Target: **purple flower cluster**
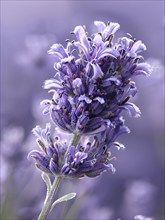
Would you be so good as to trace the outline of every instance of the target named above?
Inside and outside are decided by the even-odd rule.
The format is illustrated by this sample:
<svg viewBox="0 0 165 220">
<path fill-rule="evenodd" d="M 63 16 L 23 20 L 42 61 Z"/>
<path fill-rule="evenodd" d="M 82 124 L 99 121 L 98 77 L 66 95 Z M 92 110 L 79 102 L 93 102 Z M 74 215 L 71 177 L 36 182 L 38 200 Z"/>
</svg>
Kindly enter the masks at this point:
<svg viewBox="0 0 165 220">
<path fill-rule="evenodd" d="M 86 176 L 93 177 L 99 175 L 104 171 L 110 168 L 113 169 L 109 150 L 110 146 L 115 145 L 119 148 L 123 146 L 116 141 L 117 137 L 124 133 L 128 133 L 129 129 L 124 125 L 124 121 L 121 116 L 121 112 L 124 110 L 128 111 L 129 115 L 133 117 L 140 117 L 140 110 L 136 105 L 127 101 L 137 93 L 135 82 L 131 80 L 133 76 L 150 74 L 150 67 L 147 63 L 139 62 L 143 57 L 138 54 L 146 49 L 145 45 L 140 41 L 135 40 L 130 36 L 121 38 L 114 44 L 113 39 L 115 33 L 119 28 L 119 23 L 109 23 L 106 25 L 102 22 L 95 21 L 98 31 L 89 37 L 84 27 L 80 26 L 75 27 L 73 34 L 75 34 L 77 41 L 66 40 L 67 44 L 66 49 L 60 44 L 54 44 L 48 52 L 55 57 L 55 62 L 54 66 L 56 73 L 55 78 L 45 81 L 44 87 L 54 94 L 51 100 L 43 100 L 41 104 L 44 105 L 43 113 L 50 115 L 52 122 L 62 130 L 73 134 L 77 136 L 88 135 L 89 141 L 83 144 L 81 138 L 78 145 L 67 142 L 64 144 L 57 138 L 53 138 L 50 133 L 50 128 L 48 124 L 44 130 L 37 126 L 34 131 L 38 138 L 38 142 L 43 152 L 33 151 L 28 155 L 35 159 L 37 167 L 43 171 L 55 175 L 78 177 Z"/>
<path fill-rule="evenodd" d="M 95 133 L 106 130 L 107 120 L 109 124 L 113 121 L 114 117 L 118 117 L 122 110 L 127 110 L 131 116 L 136 117 L 140 116 L 140 110 L 132 103 L 128 102 L 129 98 L 135 96 L 137 91 L 135 84 L 131 79 L 134 76 L 142 74 L 147 76 L 150 72 L 149 64 L 138 62 L 143 57 L 138 54 L 146 49 L 145 45 L 140 41 L 134 40 L 131 36 L 121 38 L 115 43 L 112 42 L 114 34 L 119 28 L 119 24 L 115 23 L 110 23 L 106 26 L 103 22 L 94 22 L 98 29 L 98 32 L 93 35 L 93 38 L 90 38 L 82 26 L 77 26 L 73 32 L 75 35 L 78 41 L 68 42 L 66 49 L 60 44 L 54 44 L 51 48 L 48 53 L 54 55 L 59 61 L 54 63 L 54 67 L 57 72 L 54 79 L 47 80 L 44 87 L 47 89 L 51 89 L 50 92 L 53 92 L 53 96 L 51 100 L 45 100 L 41 103 L 45 106 L 43 113 L 45 114 L 49 114 L 53 122 L 62 129 L 69 132 L 79 134 Z"/>
<path fill-rule="evenodd" d="M 45 172 L 49 174 L 56 175 L 74 177 L 84 177 L 82 176 L 94 177 L 100 175 L 104 171 L 110 169 L 114 172 L 114 168 L 110 161 L 112 160 L 111 155 L 109 149 L 112 145 L 117 145 L 115 146 L 119 148 L 124 146 L 116 141 L 117 137 L 122 134 L 129 132 L 129 129 L 125 126 L 122 118 L 118 118 L 118 120 L 116 120 L 109 126 L 107 128 L 105 132 L 101 132 L 99 136 L 93 136 L 89 142 L 89 138 L 85 142 L 81 141 L 77 146 L 71 145 L 68 152 L 69 142 L 63 142 L 57 137 L 52 137 L 50 124 L 47 124 L 45 129 L 42 129 L 38 126 L 32 130 L 37 137 L 37 141 L 42 151 L 34 150 L 29 153 L 28 157 L 33 157 L 36 163 L 36 167 Z"/>
</svg>

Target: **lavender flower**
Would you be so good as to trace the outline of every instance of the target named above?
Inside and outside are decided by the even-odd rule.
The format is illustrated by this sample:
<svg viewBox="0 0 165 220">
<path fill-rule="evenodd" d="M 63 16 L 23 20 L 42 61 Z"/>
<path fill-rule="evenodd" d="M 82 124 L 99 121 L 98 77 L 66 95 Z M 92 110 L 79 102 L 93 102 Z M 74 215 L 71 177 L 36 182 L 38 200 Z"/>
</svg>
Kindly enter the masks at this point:
<svg viewBox="0 0 165 220">
<path fill-rule="evenodd" d="M 131 80 L 133 76 L 150 74 L 150 67 L 147 63 L 139 62 L 143 57 L 138 54 L 146 49 L 145 45 L 140 41 L 135 40 L 130 36 L 121 38 L 115 43 L 112 42 L 114 34 L 119 28 L 119 23 L 108 23 L 107 26 L 102 22 L 95 21 L 95 25 L 97 26 L 98 32 L 93 34 L 93 37 L 89 37 L 83 26 L 78 26 L 74 29 L 74 33 L 78 41 L 68 41 L 66 49 L 60 44 L 54 44 L 48 52 L 50 54 L 59 60 L 59 62 L 55 62 L 54 67 L 57 72 L 54 79 L 47 80 L 43 88 L 52 90 L 48 91 L 53 93 L 53 96 L 51 100 L 45 100 L 41 103 L 44 107 L 43 114 L 49 114 L 53 122 L 63 130 L 71 133 L 80 134 L 88 134 L 101 132 L 106 129 L 107 123 L 111 123 L 115 117 L 121 114 L 122 110 L 128 111 L 129 115 L 133 117 L 140 117 L 140 109 L 134 104 L 127 101 L 137 93 L 135 82 Z M 74 51 L 78 52 L 74 55 Z"/>
<path fill-rule="evenodd" d="M 156 190 L 155 186 L 148 182 L 144 180 L 134 180 L 128 185 L 124 195 L 122 212 L 123 212 L 122 216 L 124 216 L 124 212 L 128 218 L 131 218 L 138 213 L 142 214 L 146 216 L 147 216 L 151 213 L 154 208 L 154 202 L 152 202 L 156 200 Z"/>
<path fill-rule="evenodd" d="M 50 43 L 52 43 L 55 38 L 52 34 L 47 34 L 43 35 L 28 35 L 25 40 L 25 50 L 16 56 L 16 61 L 19 65 L 23 65 L 27 67 L 32 66 L 33 68 L 36 67 L 40 69 L 40 71 L 46 66 L 51 64 L 50 59 L 48 61 L 48 59 L 45 55 L 45 53 L 48 48 Z"/>
<path fill-rule="evenodd" d="M 145 45 L 140 41 L 133 39 L 131 35 L 121 38 L 115 43 L 112 42 L 115 33 L 120 27 L 118 23 L 109 23 L 106 25 L 102 22 L 95 21 L 98 31 L 89 37 L 84 27 L 80 26 L 75 27 L 73 34 L 75 34 L 77 41 L 66 40 L 67 44 L 66 49 L 60 44 L 54 44 L 48 52 L 55 57 L 54 67 L 57 72 L 54 78 L 45 81 L 44 88 L 49 89 L 49 93 L 53 93 L 52 100 L 44 100 L 40 103 L 44 105 L 43 114 L 49 114 L 52 121 L 62 132 L 67 132 L 72 134 L 72 140 L 66 139 L 65 142 L 57 136 L 51 134 L 51 128 L 50 124 L 46 124 L 46 128 L 42 129 L 38 126 L 32 130 L 37 137 L 37 142 L 42 151 L 35 150 L 31 151 L 28 156 L 33 158 L 38 168 L 45 173 L 55 176 L 53 185 L 46 174 L 42 174 L 43 179 L 47 185 L 47 194 L 43 208 L 39 216 L 38 220 L 42 220 L 46 218 L 49 213 L 57 203 L 71 199 L 75 197 L 76 193 L 72 193 L 60 198 L 53 203 L 53 197 L 61 180 L 65 177 L 79 178 L 84 176 L 95 177 L 110 169 L 114 172 L 116 170 L 111 163 L 112 159 L 110 149 L 113 145 L 119 149 L 125 147 L 115 140 L 122 134 L 129 133 L 129 129 L 125 126 L 124 121 L 121 115 L 124 109 L 133 117 L 140 117 L 140 110 L 136 105 L 127 101 L 136 95 L 137 91 L 135 83 L 131 78 L 138 75 L 150 75 L 150 67 L 147 63 L 139 62 L 143 57 L 138 54 L 146 49 Z"/>
<path fill-rule="evenodd" d="M 41 104 L 44 104 L 43 114 L 50 114 L 51 119 L 60 129 L 76 135 L 81 139 L 81 135 L 90 134 L 92 139 L 85 144 L 80 140 L 80 143 L 72 143 L 67 140 L 65 144 L 57 137 L 52 137 L 50 133 L 50 126 L 48 123 L 45 129 L 41 129 L 38 125 L 33 131 L 37 136 L 37 141 L 42 151 L 33 151 L 29 153 L 29 157 L 33 157 L 36 162 L 36 166 L 41 170 L 47 173 L 55 175 L 75 177 L 89 176 L 93 178 L 109 168 L 114 169 L 110 161 L 111 159 L 109 150 L 110 146 L 114 145 L 120 148 L 124 146 L 116 141 L 117 137 L 124 133 L 129 133 L 129 129 L 124 125 L 124 121 L 121 116 L 122 109 L 128 111 L 129 115 L 133 117 L 140 117 L 140 110 L 136 105 L 127 101 L 137 93 L 135 82 L 130 79 L 135 75 L 150 75 L 150 65 L 138 61 L 143 58 L 138 54 L 146 49 L 145 45 L 140 41 L 133 39 L 131 35 L 121 38 L 115 43 L 112 42 L 114 34 L 119 28 L 119 23 L 108 23 L 107 26 L 102 22 L 95 21 L 98 31 L 90 38 L 82 26 L 75 26 L 74 33 L 78 41 L 68 41 L 66 49 L 60 44 L 54 44 L 51 48 L 48 53 L 54 55 L 57 61 L 54 65 L 56 72 L 55 78 L 46 81 L 44 87 L 54 94 L 52 100 L 43 100 Z M 75 47 L 78 54 L 74 56 Z"/>
<path fill-rule="evenodd" d="M 42 129 L 38 126 L 32 130 L 37 137 L 37 141 L 42 151 L 35 150 L 31 151 L 28 156 L 29 158 L 32 157 L 36 163 L 36 167 L 45 172 L 52 175 L 56 175 L 72 177 L 81 177 L 85 176 L 91 177 L 95 177 L 99 175 L 106 170 L 111 169 L 114 173 L 115 169 L 111 163 L 112 158 L 109 149 L 113 144 L 119 148 L 124 146 L 116 141 L 118 136 L 124 133 L 128 133 L 129 129 L 125 126 L 122 118 L 117 118 L 112 125 L 112 124 L 107 128 L 106 132 L 102 132 L 99 136 L 92 136 L 92 141 L 88 141 L 88 137 L 85 143 L 81 141 L 77 146 L 71 145 L 68 151 L 69 142 L 62 143 L 62 140 L 59 139 L 59 137 L 52 137 L 50 130 L 50 124 L 47 124 L 45 129 Z"/>
</svg>

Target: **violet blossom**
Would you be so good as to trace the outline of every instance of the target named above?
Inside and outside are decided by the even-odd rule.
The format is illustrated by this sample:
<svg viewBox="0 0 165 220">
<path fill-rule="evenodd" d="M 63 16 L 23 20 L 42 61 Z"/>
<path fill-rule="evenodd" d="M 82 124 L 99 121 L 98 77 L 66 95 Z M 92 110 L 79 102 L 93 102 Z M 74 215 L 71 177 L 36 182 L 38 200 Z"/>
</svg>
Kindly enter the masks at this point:
<svg viewBox="0 0 165 220">
<path fill-rule="evenodd" d="M 107 128 L 106 132 L 101 132 L 100 136 L 93 136 L 91 141 L 86 142 L 85 144 L 80 142 L 77 146 L 71 146 L 68 152 L 67 151 L 69 144 L 68 142 L 62 143 L 59 137 L 52 137 L 50 130 L 50 124 L 47 124 L 45 129 L 41 129 L 38 125 L 33 131 L 37 137 L 37 141 L 42 151 L 35 150 L 31 151 L 28 156 L 33 158 L 36 163 L 36 167 L 45 172 L 52 175 L 58 175 L 72 177 L 84 177 L 82 176 L 94 177 L 100 175 L 104 171 L 110 169 L 113 171 L 115 170 L 111 162 L 112 157 L 110 153 L 109 148 L 113 145 L 119 148 L 124 146 L 116 141 L 118 136 L 124 133 L 128 133 L 129 129 L 125 126 L 122 118 L 118 118 L 112 125 Z"/>
<path fill-rule="evenodd" d="M 143 57 L 138 54 L 147 48 L 141 41 L 134 40 L 131 36 L 121 38 L 114 44 L 113 39 L 115 33 L 119 28 L 119 23 L 109 23 L 106 25 L 102 22 L 97 21 L 93 23 L 97 26 L 98 32 L 89 37 L 83 26 L 75 26 L 74 33 L 78 41 L 68 41 L 66 49 L 60 44 L 54 44 L 48 52 L 60 60 L 54 64 L 56 72 L 55 78 L 46 81 L 44 87 L 54 94 L 52 99 L 41 101 L 44 106 L 43 114 L 49 114 L 52 120 L 61 130 L 80 135 L 91 134 L 93 141 L 84 145 L 80 142 L 78 146 L 70 145 L 69 141 L 63 146 L 58 139 L 51 138 L 50 129 L 48 123 L 45 130 L 37 126 L 33 131 L 38 136 L 37 140 L 43 152 L 33 151 L 28 155 L 35 159 L 37 167 L 43 171 L 55 175 L 65 175 L 73 177 L 92 176 L 96 176 L 111 167 L 112 168 L 109 149 L 111 145 L 123 146 L 115 141 L 121 133 L 129 133 L 129 129 L 124 125 L 124 121 L 121 117 L 121 112 L 124 110 L 128 111 L 129 115 L 133 117 L 140 117 L 140 110 L 136 105 L 127 101 L 132 97 L 134 97 L 137 92 L 136 86 L 134 81 L 132 81 L 132 77 L 139 75 L 149 75 L 151 68 L 147 63 L 139 62 Z M 79 57 L 73 55 L 76 47 Z"/>
<path fill-rule="evenodd" d="M 107 123 L 111 123 L 114 117 L 119 116 L 123 110 L 128 111 L 129 115 L 133 117 L 140 117 L 140 110 L 136 105 L 127 101 L 132 97 L 134 97 L 137 92 L 135 83 L 131 78 L 138 75 L 149 75 L 151 70 L 148 64 L 140 61 L 143 57 L 138 54 L 147 49 L 141 41 L 134 40 L 131 36 L 120 38 L 117 42 L 113 43 L 113 37 L 115 33 L 119 28 L 119 24 L 115 23 L 110 23 L 106 26 L 103 22 L 94 22 L 98 29 L 97 33 L 93 34 L 93 38 L 88 36 L 85 30 L 82 26 L 77 26 L 74 31 L 77 41 L 68 42 L 66 49 L 60 44 L 54 44 L 48 52 L 56 58 L 58 58 L 59 62 L 55 62 L 54 67 L 56 71 L 55 78 L 45 81 L 44 88 L 50 90 L 53 94 L 52 99 L 41 101 L 44 106 L 43 114 L 49 114 L 53 122 L 63 130 L 69 132 L 77 134 L 88 134 L 101 132 L 106 129 Z"/>
<path fill-rule="evenodd" d="M 125 146 L 117 141 L 119 136 L 130 132 L 129 128 L 125 125 L 122 113 L 124 109 L 132 117 L 139 117 L 141 113 L 139 108 L 129 100 L 136 95 L 137 91 L 136 85 L 132 78 L 139 75 L 150 75 L 151 69 L 150 65 L 144 62 L 140 53 L 146 50 L 146 46 L 139 40 L 134 39 L 129 33 L 127 37 L 120 38 L 115 42 L 113 42 L 114 35 L 119 28 L 119 24 L 110 22 L 106 25 L 104 22 L 94 21 L 98 31 L 89 37 L 84 26 L 76 26 L 72 33 L 76 36 L 77 41 L 66 40 L 67 44 L 66 49 L 60 44 L 54 44 L 48 52 L 55 57 L 55 61 L 54 66 L 56 73 L 54 77 L 45 81 L 44 88 L 49 90 L 53 95 L 51 99 L 44 100 L 40 103 L 43 105 L 43 114 L 49 115 L 53 125 L 47 122 L 45 130 L 38 126 L 33 129 L 33 133 L 37 136 L 37 140 L 40 150 L 33 150 L 28 154 L 28 158 L 33 158 L 35 162 L 36 167 L 43 172 L 42 177 L 47 185 L 47 195 L 41 212 L 38 219 L 44 220 L 57 203 L 69 200 L 75 197 L 76 193 L 72 193 L 64 196 L 57 200 L 53 204 L 53 196 L 57 189 L 62 179 L 68 177 L 72 178 L 91 177 L 96 177 L 108 170 L 116 171 L 111 162 L 115 157 L 111 155 L 111 148 L 115 146 L 120 149 Z M 63 135 L 58 136 L 50 128 L 55 126 Z M 54 175 L 54 180 L 53 185 L 47 175 Z M 68 134 L 72 135 L 72 139 L 68 138 L 64 141 L 63 136 L 69 137 Z"/>
</svg>

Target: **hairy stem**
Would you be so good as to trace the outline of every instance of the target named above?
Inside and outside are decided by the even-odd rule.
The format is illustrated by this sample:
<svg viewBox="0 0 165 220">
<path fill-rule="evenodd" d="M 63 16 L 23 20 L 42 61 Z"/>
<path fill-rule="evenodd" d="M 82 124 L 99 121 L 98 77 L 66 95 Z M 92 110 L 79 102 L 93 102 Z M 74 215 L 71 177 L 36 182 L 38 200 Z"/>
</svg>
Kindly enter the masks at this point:
<svg viewBox="0 0 165 220">
<path fill-rule="evenodd" d="M 57 192 L 59 186 L 62 179 L 62 177 L 60 176 L 56 176 L 56 177 L 52 185 L 49 193 L 45 200 L 45 202 L 40 214 L 38 218 L 38 220 L 45 220 L 51 210 L 52 205 L 54 201 L 53 198 L 54 196 Z M 76 133 L 73 137 L 72 141 L 66 152 L 66 156 L 70 148 L 70 146 L 74 145 L 75 146 L 77 145 L 81 137 L 81 135 L 76 135 Z"/>
<path fill-rule="evenodd" d="M 60 184 L 62 177 L 58 176 L 57 175 L 54 181 L 48 196 L 46 199 L 46 201 L 38 218 L 38 220 L 45 220 L 50 211 L 53 201 L 54 202 L 53 198 L 56 193 L 57 193 L 58 187 Z"/>
</svg>

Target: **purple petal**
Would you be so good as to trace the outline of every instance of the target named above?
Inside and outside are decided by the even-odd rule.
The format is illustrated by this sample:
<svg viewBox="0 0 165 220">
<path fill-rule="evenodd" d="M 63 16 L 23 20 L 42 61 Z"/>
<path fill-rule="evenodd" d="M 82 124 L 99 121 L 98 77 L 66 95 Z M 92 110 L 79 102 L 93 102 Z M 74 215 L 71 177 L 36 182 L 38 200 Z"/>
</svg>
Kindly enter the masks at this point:
<svg viewBox="0 0 165 220">
<path fill-rule="evenodd" d="M 41 127 L 40 126 L 36 126 L 32 131 L 34 134 L 35 135 L 39 138 L 47 140 L 47 137 L 50 133 L 51 125 L 52 124 L 48 123 L 47 122 L 46 127 L 45 129 L 41 129 Z"/>
<path fill-rule="evenodd" d="M 80 44 L 77 42 L 76 42 L 73 44 L 83 50 L 88 60 L 89 58 L 89 44 L 86 33 L 83 27 L 81 26 L 76 26 L 74 32 L 77 38 L 80 43 Z"/>
<path fill-rule="evenodd" d="M 83 163 L 84 159 L 86 159 L 88 157 L 88 153 L 82 152 L 77 152 L 75 155 L 74 162 L 75 160 L 76 165 L 80 163 Z"/>
<path fill-rule="evenodd" d="M 118 142 L 114 142 L 115 147 L 119 150 L 121 149 L 125 149 L 125 146 L 122 144 Z"/>
<path fill-rule="evenodd" d="M 75 156 L 75 146 L 71 146 L 70 149 L 70 154 L 73 159 Z"/>
<path fill-rule="evenodd" d="M 79 106 L 75 109 L 75 115 L 78 117 L 81 115 L 86 104 L 84 103 L 86 102 L 81 102 L 77 105 Z"/>
<path fill-rule="evenodd" d="M 86 172 L 92 169 L 93 165 L 94 164 L 90 161 L 85 161 L 81 166 L 81 170 L 83 170 L 83 172 Z"/>
<path fill-rule="evenodd" d="M 61 169 L 61 173 L 66 174 L 70 171 L 70 167 L 69 166 L 66 162 Z"/>
<path fill-rule="evenodd" d="M 44 83 L 44 89 L 51 89 L 52 88 L 57 89 L 61 89 L 62 87 L 61 82 L 55 79 L 48 79 L 50 80 L 46 80 Z"/>
<path fill-rule="evenodd" d="M 117 58 L 119 55 L 118 51 L 115 50 L 111 48 L 106 49 L 102 50 L 97 54 L 97 59 L 99 60 L 105 57 L 105 56 L 109 56 L 115 58 Z"/>
<path fill-rule="evenodd" d="M 84 174 L 87 172 L 91 171 L 93 167 L 93 163 L 90 161 L 84 161 L 79 167 L 79 168 L 75 173 L 75 175 L 79 175 Z"/>
<path fill-rule="evenodd" d="M 52 54 L 56 56 L 60 59 L 67 57 L 67 53 L 65 51 L 64 47 L 60 44 L 53 44 L 48 52 L 48 54 Z"/>
<path fill-rule="evenodd" d="M 92 65 L 94 74 L 93 73 L 92 79 L 95 79 L 93 80 L 100 78 L 101 78 L 105 75 L 104 74 L 98 64 L 97 63 L 95 64 L 90 64 Z"/>
<path fill-rule="evenodd" d="M 112 81 L 113 82 L 118 86 L 121 85 L 121 81 L 114 76 L 111 76 L 108 80 Z"/>
<path fill-rule="evenodd" d="M 37 136 L 39 138 L 41 138 L 41 127 L 37 125 L 36 127 L 32 129 L 33 134 Z"/>
<path fill-rule="evenodd" d="M 92 102 L 90 106 L 90 107 L 92 110 L 92 114 L 96 115 L 100 114 L 103 110 L 105 106 L 103 104 L 106 102 L 103 102 L 103 100 L 101 100 L 97 101 L 99 100 Z M 102 101 L 102 104 L 101 103 Z"/>
<path fill-rule="evenodd" d="M 117 171 L 116 170 L 114 166 L 112 165 L 114 164 L 109 164 L 109 169 L 111 169 L 113 174 Z"/>
<path fill-rule="evenodd" d="M 115 34 L 115 33 L 120 27 L 121 26 L 117 23 L 112 23 L 111 21 L 110 25 L 107 26 L 104 30 L 102 36 L 105 41 L 111 34 Z"/>
<path fill-rule="evenodd" d="M 119 137 L 121 135 L 130 133 L 130 130 L 127 126 L 123 125 L 121 126 L 114 131 L 115 135 L 113 139 L 113 141 L 117 139 L 117 137 Z"/>
<path fill-rule="evenodd" d="M 125 37 L 121 38 L 119 40 L 120 47 L 126 51 L 129 51 L 131 48 L 134 42 L 132 39 Z"/>
<path fill-rule="evenodd" d="M 81 116 L 79 116 L 76 127 L 78 131 L 80 128 L 80 131 L 82 127 L 82 130 L 84 126 L 85 127 L 89 120 L 89 113 L 88 112 L 84 112 Z"/>
<path fill-rule="evenodd" d="M 129 102 L 125 104 L 120 107 L 122 109 L 123 109 L 127 110 L 129 114 L 131 117 L 136 117 L 134 118 L 140 117 L 141 113 L 140 109 L 135 105 L 136 104 L 130 103 Z"/>
<path fill-rule="evenodd" d="M 47 99 L 42 101 L 41 101 L 40 105 L 44 105 L 47 106 L 51 104 L 51 101 Z"/>
<path fill-rule="evenodd" d="M 104 120 L 101 118 L 97 117 L 92 119 L 91 119 L 87 125 L 87 127 L 85 131 L 86 131 L 86 133 L 90 134 L 94 134 L 99 133 L 105 130 L 106 129 L 106 125 Z"/>
<path fill-rule="evenodd" d="M 101 38 L 100 34 L 96 34 L 93 40 L 93 43 L 97 45 L 97 47 L 98 47 L 103 44 L 102 37 Z"/>
<path fill-rule="evenodd" d="M 50 100 L 44 100 L 39 104 L 44 106 L 43 107 L 42 113 L 45 115 L 49 114 L 51 112 L 52 106 L 52 101 Z M 49 92 L 50 92 L 50 91 L 49 90 Z"/>
<path fill-rule="evenodd" d="M 105 102 L 104 98 L 100 97 L 96 97 L 96 98 L 93 99 L 97 101 L 101 104 L 104 104 Z"/>
<path fill-rule="evenodd" d="M 75 34 L 78 41 L 82 42 L 82 36 L 85 35 L 86 35 L 84 28 L 81 26 L 76 26 L 74 30 L 74 34 Z"/>
<path fill-rule="evenodd" d="M 73 87 L 74 88 L 79 88 L 82 84 L 82 82 L 80 78 L 76 78 L 75 81 L 74 79 L 72 83 Z"/>
<path fill-rule="evenodd" d="M 150 75 L 152 71 L 151 66 L 147 63 L 139 63 L 135 69 L 134 68 L 133 75 Z"/>
<path fill-rule="evenodd" d="M 94 167 L 91 171 L 86 173 L 87 176 L 90 177 L 95 177 L 99 175 L 103 172 L 107 170 L 109 167 L 109 166 L 102 163 L 96 163 Z"/>
<path fill-rule="evenodd" d="M 93 101 L 91 99 L 84 94 L 85 95 L 79 95 L 81 96 L 77 99 L 80 101 L 84 101 L 88 104 L 89 104 Z"/>
<path fill-rule="evenodd" d="M 49 167 L 50 171 L 54 174 L 57 174 L 59 171 L 59 169 L 57 165 L 53 160 L 52 158 L 50 161 Z"/>
<path fill-rule="evenodd" d="M 50 106 L 48 106 L 44 108 L 42 112 L 44 116 L 45 115 L 49 114 L 49 112 Z"/>
<path fill-rule="evenodd" d="M 97 26 L 98 32 L 102 33 L 106 27 L 105 23 L 100 21 L 96 21 L 95 20 L 94 25 Z"/>
<path fill-rule="evenodd" d="M 61 63 L 64 64 L 72 62 L 74 60 L 74 56 L 71 56 L 61 59 Z"/>
<path fill-rule="evenodd" d="M 89 84 L 89 89 L 88 87 L 89 93 L 88 91 L 89 95 L 92 95 L 94 91 L 95 87 L 96 86 L 92 83 Z"/>
<path fill-rule="evenodd" d="M 50 114 L 52 121 L 62 129 L 66 131 L 70 131 L 69 128 L 68 129 L 62 118 L 62 113 L 60 113 L 60 110 L 54 110 L 52 109 L 50 113 Z"/>
<path fill-rule="evenodd" d="M 138 53 L 142 52 L 146 50 L 146 46 L 139 40 L 140 41 L 136 41 L 133 45 L 131 49 L 131 52 Z"/>
<path fill-rule="evenodd" d="M 31 151 L 28 155 L 28 158 L 30 158 L 30 157 L 34 158 L 34 159 L 36 163 L 37 168 L 38 168 L 43 171 L 46 172 L 50 173 L 48 172 L 50 172 L 48 168 L 49 166 L 49 159 L 46 155 L 45 157 L 44 154 L 36 150 Z"/>
<path fill-rule="evenodd" d="M 88 61 L 89 59 L 89 55 L 88 50 L 84 45 L 79 42 L 75 42 L 74 45 L 84 52 L 84 53 L 86 57 Z"/>
<path fill-rule="evenodd" d="M 44 154 L 41 152 L 37 150 L 34 150 L 30 151 L 27 157 L 29 160 L 31 157 L 35 159 L 36 158 L 43 159 L 44 158 Z"/>
<path fill-rule="evenodd" d="M 47 150 L 47 155 L 51 158 L 55 157 L 54 156 L 55 153 L 56 155 L 56 151 L 54 147 L 50 146 L 48 146 L 46 150 Z"/>
</svg>

